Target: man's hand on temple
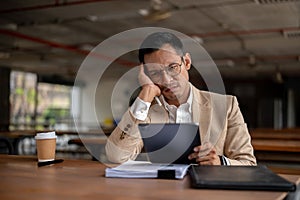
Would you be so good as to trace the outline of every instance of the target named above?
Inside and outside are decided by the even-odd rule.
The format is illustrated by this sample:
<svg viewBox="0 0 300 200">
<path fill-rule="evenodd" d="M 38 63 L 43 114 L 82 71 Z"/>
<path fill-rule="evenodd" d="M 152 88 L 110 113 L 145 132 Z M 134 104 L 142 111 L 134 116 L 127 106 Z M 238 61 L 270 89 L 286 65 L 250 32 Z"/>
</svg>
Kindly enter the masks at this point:
<svg viewBox="0 0 300 200">
<path fill-rule="evenodd" d="M 159 96 L 161 93 L 161 91 L 159 87 L 153 83 L 149 77 L 144 73 L 144 66 L 142 65 L 140 65 L 140 69 L 138 78 L 139 80 L 140 85 L 142 86 L 142 90 L 139 95 L 139 98 L 146 102 L 152 102 L 155 96 Z"/>
</svg>

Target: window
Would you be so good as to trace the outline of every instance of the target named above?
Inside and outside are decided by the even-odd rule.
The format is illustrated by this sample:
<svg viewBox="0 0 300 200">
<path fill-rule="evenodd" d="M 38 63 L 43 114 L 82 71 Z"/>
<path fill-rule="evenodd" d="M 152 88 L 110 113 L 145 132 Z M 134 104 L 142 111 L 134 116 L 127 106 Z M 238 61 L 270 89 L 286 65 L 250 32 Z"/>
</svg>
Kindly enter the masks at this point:
<svg viewBox="0 0 300 200">
<path fill-rule="evenodd" d="M 36 87 L 37 77 L 35 74 L 22 72 L 12 71 L 10 81 L 10 103 L 11 107 L 10 112 L 11 112 L 10 117 L 10 129 L 16 129 L 14 128 L 25 129 L 29 124 L 29 126 L 34 123 L 35 108 L 36 104 L 35 100 L 36 96 Z"/>
<path fill-rule="evenodd" d="M 37 74 L 14 71 L 11 73 L 10 84 L 10 102 L 11 106 L 10 113 L 10 130 L 15 130 L 34 129 L 38 130 L 55 129 L 69 129 L 73 127 L 73 122 L 71 114 L 72 94 L 72 87 L 63 85 L 37 82 Z M 79 117 L 78 111 L 76 111 L 76 116 Z"/>
<path fill-rule="evenodd" d="M 37 115 L 37 122 L 38 126 L 37 129 L 47 128 L 54 129 L 54 125 L 56 129 L 68 129 L 72 120 L 71 119 L 70 109 L 71 107 L 71 97 L 72 87 L 54 84 L 42 83 L 38 83 L 38 92 Z"/>
</svg>

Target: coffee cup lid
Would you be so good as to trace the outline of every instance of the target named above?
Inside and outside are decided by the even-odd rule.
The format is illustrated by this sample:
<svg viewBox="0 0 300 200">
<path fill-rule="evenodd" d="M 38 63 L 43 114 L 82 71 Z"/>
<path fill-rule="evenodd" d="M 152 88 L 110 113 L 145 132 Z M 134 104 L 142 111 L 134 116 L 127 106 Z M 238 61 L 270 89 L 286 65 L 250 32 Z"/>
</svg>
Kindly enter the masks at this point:
<svg viewBox="0 0 300 200">
<path fill-rule="evenodd" d="M 56 133 L 55 135 L 55 131 L 51 131 L 53 132 L 38 133 L 37 134 L 35 137 L 35 139 L 50 139 L 57 138 Z"/>
</svg>

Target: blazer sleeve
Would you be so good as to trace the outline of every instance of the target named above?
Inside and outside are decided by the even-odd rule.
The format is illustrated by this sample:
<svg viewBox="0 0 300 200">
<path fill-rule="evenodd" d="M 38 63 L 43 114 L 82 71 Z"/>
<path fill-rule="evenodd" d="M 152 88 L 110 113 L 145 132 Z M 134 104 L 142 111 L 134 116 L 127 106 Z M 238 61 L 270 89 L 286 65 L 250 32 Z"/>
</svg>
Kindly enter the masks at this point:
<svg viewBox="0 0 300 200">
<path fill-rule="evenodd" d="M 141 123 L 142 121 L 135 119 L 131 114 L 129 108 L 123 116 L 120 122 L 108 138 L 107 141 L 105 148 L 107 158 L 110 162 L 117 163 L 121 163 L 125 162 L 130 159 L 134 160 L 141 151 L 143 144 L 138 128 L 138 123 Z"/>
<path fill-rule="evenodd" d="M 254 155 L 254 151 L 251 142 L 251 138 L 248 129 L 241 112 L 236 97 L 232 97 L 230 103 L 229 109 L 228 111 L 227 132 L 224 149 L 225 156 L 227 157 L 231 165 L 256 165 L 256 159 Z"/>
</svg>

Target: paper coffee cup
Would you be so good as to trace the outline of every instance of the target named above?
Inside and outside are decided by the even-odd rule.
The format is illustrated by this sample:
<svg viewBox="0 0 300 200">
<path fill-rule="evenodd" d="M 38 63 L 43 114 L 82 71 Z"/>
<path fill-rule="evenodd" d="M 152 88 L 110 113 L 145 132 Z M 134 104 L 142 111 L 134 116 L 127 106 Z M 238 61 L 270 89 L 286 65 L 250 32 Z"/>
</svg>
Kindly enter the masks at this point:
<svg viewBox="0 0 300 200">
<path fill-rule="evenodd" d="M 41 162 L 51 161 L 55 159 L 56 144 L 56 140 L 57 136 L 56 136 L 55 132 L 48 132 L 44 133 L 37 133 L 37 135 L 35 136 L 37 151 L 38 161 Z"/>
</svg>

